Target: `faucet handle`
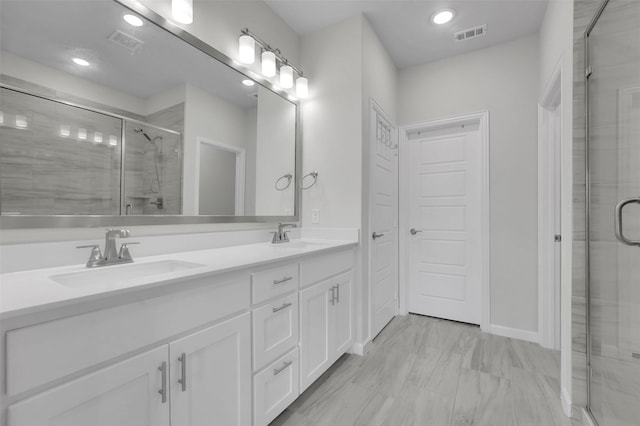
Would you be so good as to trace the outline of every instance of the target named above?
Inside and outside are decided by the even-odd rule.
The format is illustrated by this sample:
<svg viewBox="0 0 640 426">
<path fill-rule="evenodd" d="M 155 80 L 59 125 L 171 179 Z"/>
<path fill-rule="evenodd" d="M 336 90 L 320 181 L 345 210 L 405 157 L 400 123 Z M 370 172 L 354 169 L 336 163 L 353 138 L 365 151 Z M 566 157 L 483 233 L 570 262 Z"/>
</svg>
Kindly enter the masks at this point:
<svg viewBox="0 0 640 426">
<path fill-rule="evenodd" d="M 133 259 L 131 255 L 129 250 L 128 245 L 131 245 L 140 244 L 140 242 L 128 242 L 122 244 L 119 251 L 118 258 L 119 258 L 123 260 L 128 260 L 132 262 L 133 262 Z"/>
<path fill-rule="evenodd" d="M 93 267 L 97 265 L 102 259 L 102 254 L 99 245 L 84 245 L 82 246 L 78 246 L 75 248 L 90 248 L 92 249 L 88 260 L 86 266 L 89 267 Z"/>
</svg>

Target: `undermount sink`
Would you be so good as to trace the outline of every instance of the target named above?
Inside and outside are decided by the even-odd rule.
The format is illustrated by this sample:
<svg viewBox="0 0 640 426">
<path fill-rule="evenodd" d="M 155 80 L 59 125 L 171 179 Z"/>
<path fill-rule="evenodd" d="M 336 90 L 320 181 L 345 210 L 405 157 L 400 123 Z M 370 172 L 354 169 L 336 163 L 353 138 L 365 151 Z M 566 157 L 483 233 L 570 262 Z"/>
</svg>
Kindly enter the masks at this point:
<svg viewBox="0 0 640 426">
<path fill-rule="evenodd" d="M 167 274 L 179 271 L 197 268 L 206 266 L 202 264 L 172 260 L 135 264 L 118 265 L 103 267 L 96 269 L 87 269 L 77 272 L 54 275 L 49 277 L 54 281 L 65 286 L 74 288 L 99 286 L 104 285 L 110 285 L 147 277 Z"/>
</svg>

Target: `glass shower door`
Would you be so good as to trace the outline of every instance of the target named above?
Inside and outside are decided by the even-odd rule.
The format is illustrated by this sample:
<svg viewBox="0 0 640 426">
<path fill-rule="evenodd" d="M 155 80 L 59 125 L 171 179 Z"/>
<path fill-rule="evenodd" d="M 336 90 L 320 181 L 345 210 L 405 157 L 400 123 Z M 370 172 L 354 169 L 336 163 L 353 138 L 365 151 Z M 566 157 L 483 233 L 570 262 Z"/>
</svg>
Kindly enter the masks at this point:
<svg viewBox="0 0 640 426">
<path fill-rule="evenodd" d="M 588 182 L 589 316 L 589 356 L 591 371 L 589 386 L 589 410 L 601 426 L 638 425 L 640 421 L 640 3 L 636 0 L 610 0 L 587 35 L 587 64 L 591 73 L 588 79 Z"/>
</svg>

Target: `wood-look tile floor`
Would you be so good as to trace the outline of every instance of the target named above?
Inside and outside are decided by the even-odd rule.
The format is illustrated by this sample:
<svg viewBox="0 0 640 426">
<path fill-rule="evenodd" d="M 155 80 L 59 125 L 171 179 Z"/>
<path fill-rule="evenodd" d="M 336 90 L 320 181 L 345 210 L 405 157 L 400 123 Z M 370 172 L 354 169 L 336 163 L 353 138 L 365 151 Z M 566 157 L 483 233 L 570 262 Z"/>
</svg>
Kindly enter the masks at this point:
<svg viewBox="0 0 640 426">
<path fill-rule="evenodd" d="M 571 426 L 573 422 L 562 413 L 559 395 L 559 353 L 544 349 L 536 344 L 484 334 L 475 326 L 416 315 L 397 316 L 375 340 L 368 354 L 364 356 L 345 355 L 311 386 L 284 412 L 269 426 L 369 426 L 386 425 L 391 426 L 418 425 L 423 426 L 476 425 L 505 426 Z"/>
</svg>

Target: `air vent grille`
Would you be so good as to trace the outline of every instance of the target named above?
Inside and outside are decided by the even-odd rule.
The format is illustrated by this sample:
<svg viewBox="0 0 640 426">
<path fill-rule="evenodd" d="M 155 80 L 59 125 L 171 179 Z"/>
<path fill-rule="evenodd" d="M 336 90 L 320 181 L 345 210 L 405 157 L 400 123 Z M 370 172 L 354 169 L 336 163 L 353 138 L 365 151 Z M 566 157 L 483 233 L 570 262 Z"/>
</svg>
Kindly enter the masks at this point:
<svg viewBox="0 0 640 426">
<path fill-rule="evenodd" d="M 134 53 L 141 48 L 144 43 L 140 40 L 117 29 L 108 37 L 109 40 L 122 47 L 128 50 L 133 54 Z"/>
<path fill-rule="evenodd" d="M 483 25 L 461 31 L 454 34 L 455 41 L 461 41 L 479 37 L 486 35 L 487 29 L 487 24 Z"/>
</svg>

